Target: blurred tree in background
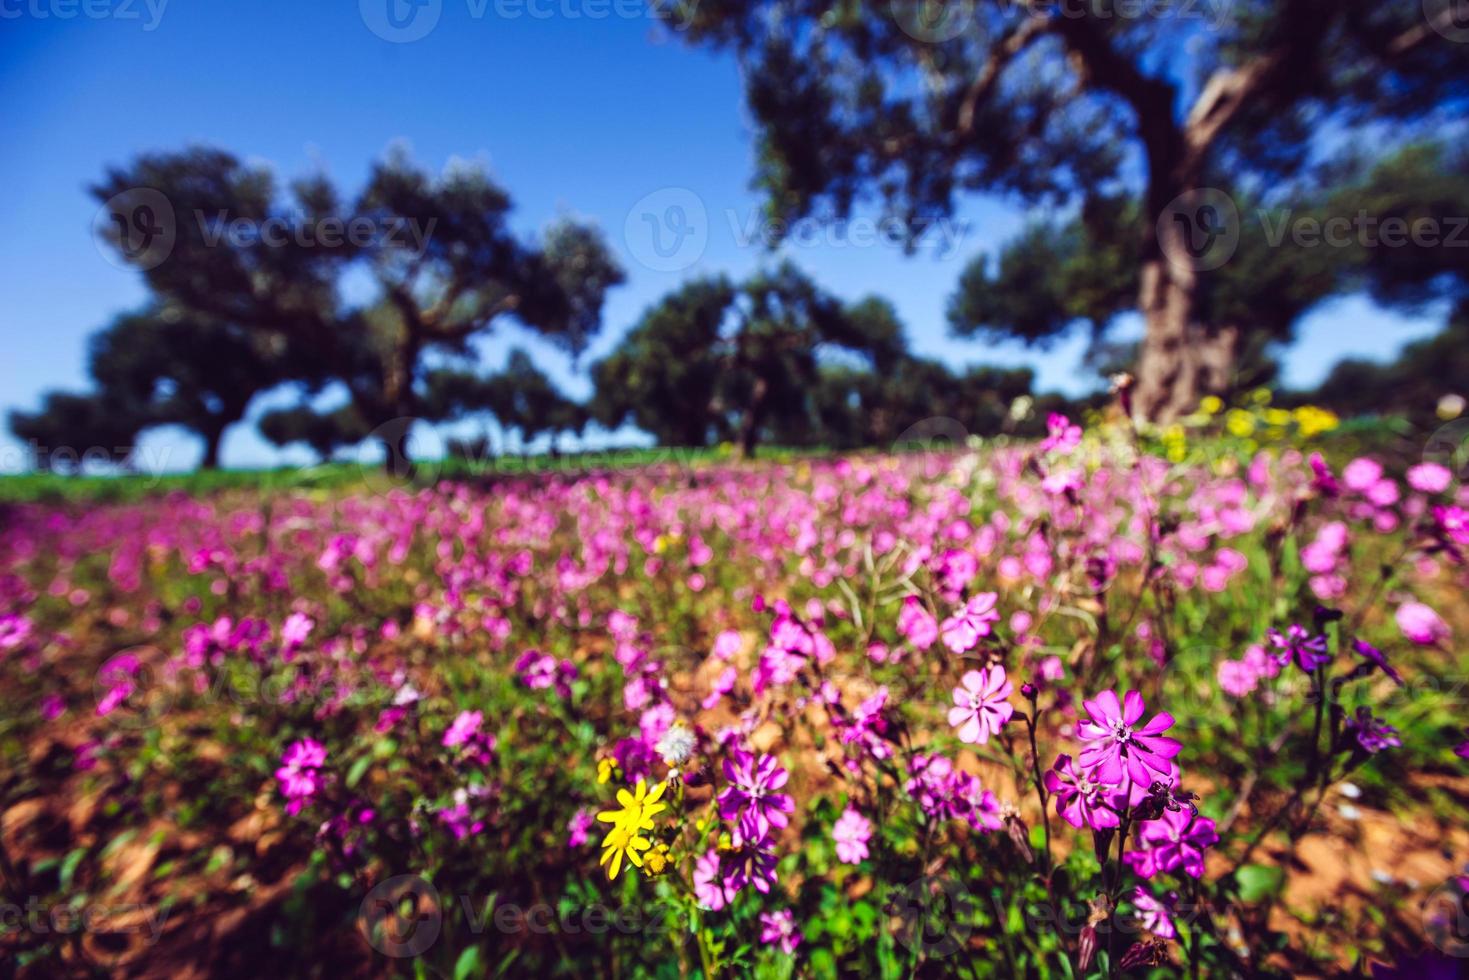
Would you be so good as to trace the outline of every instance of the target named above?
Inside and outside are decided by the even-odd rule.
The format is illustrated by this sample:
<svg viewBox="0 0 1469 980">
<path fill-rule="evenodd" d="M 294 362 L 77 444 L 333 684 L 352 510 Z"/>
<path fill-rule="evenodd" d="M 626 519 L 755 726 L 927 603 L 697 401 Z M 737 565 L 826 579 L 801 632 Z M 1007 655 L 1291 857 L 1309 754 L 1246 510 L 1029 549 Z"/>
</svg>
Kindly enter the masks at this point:
<svg viewBox="0 0 1469 980">
<path fill-rule="evenodd" d="M 142 156 L 127 167 L 112 170 L 94 191 L 99 200 L 119 199 L 125 212 L 131 195 L 162 194 L 173 210 L 171 251 L 159 263 L 140 262 L 147 283 L 164 302 L 189 314 L 272 335 L 301 355 L 294 374 L 316 386 L 336 382 L 345 389 L 356 415 L 370 429 L 423 412 L 425 356 L 469 356 L 471 341 L 509 317 L 576 355 L 599 329 L 604 293 L 624 278 L 597 231 L 565 220 L 553 225 L 536 241 L 522 241 L 509 229 L 510 196 L 480 170 L 458 164 L 434 179 L 396 150 L 374 166 L 362 194 L 347 203 L 324 176 L 300 180 L 283 196 L 269 171 L 214 149 L 193 149 L 182 152 Z M 135 262 L 139 259 L 121 228 L 109 230 L 121 256 Z M 320 424 L 299 414 L 290 418 L 316 431 L 318 446 L 332 441 Z M 387 457 L 406 459 L 406 428 L 402 430 Z M 351 275 L 371 284 L 366 290 L 348 287 Z M 292 431 L 284 419 L 272 426 L 281 437 Z"/>
<path fill-rule="evenodd" d="M 1163 421 L 1191 408 L 1202 393 L 1226 390 L 1257 329 L 1277 337 L 1326 286 L 1314 281 L 1300 290 L 1276 279 L 1288 306 L 1262 323 L 1234 315 L 1240 302 L 1274 296 L 1265 284 L 1234 290 L 1244 273 L 1214 261 L 1242 226 L 1239 203 L 1290 204 L 1299 179 L 1309 185 L 1321 176 L 1321 151 L 1343 132 L 1371 133 L 1374 145 L 1388 152 L 1461 115 L 1469 83 L 1469 48 L 1439 34 L 1418 3 L 1385 5 L 1361 0 L 1254 0 L 1209 13 L 1222 19 L 1206 23 L 1203 6 L 1170 5 L 1163 15 L 1104 0 L 1082 2 L 829 4 L 815 0 L 705 0 L 691 10 L 688 40 L 734 48 L 742 59 L 749 106 L 759 127 L 758 184 L 765 190 L 772 219 L 841 218 L 870 195 L 905 222 L 912 242 L 964 192 L 994 192 L 1055 208 L 1056 221 L 1025 231 L 997 260 L 968 270 L 951 319 L 959 334 L 990 331 L 1041 344 L 1082 319 L 1100 336 L 1120 312 L 1138 310 L 1147 328 L 1136 362 L 1139 413 Z M 1324 248 L 1311 258 L 1330 265 L 1343 256 Z M 1428 16 L 1448 20 L 1452 7 L 1430 5 Z"/>
</svg>

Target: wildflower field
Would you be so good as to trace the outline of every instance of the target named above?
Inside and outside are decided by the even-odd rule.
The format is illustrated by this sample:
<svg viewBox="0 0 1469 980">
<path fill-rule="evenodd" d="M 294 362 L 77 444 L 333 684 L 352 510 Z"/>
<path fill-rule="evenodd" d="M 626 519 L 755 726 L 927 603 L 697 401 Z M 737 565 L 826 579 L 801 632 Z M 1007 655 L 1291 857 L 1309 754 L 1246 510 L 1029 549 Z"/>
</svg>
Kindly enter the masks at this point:
<svg viewBox="0 0 1469 980">
<path fill-rule="evenodd" d="M 1465 634 L 1469 498 L 1452 459 L 1373 450 L 1344 437 L 1325 413 L 1256 407 L 1144 438 L 1127 425 L 1052 418 L 1044 441 L 812 459 L 677 462 L 498 479 L 144 496 L 134 501 L 7 505 L 0 541 L 0 805 L 6 975 L 828 977 L 1456 975 L 1469 953 Z"/>
</svg>

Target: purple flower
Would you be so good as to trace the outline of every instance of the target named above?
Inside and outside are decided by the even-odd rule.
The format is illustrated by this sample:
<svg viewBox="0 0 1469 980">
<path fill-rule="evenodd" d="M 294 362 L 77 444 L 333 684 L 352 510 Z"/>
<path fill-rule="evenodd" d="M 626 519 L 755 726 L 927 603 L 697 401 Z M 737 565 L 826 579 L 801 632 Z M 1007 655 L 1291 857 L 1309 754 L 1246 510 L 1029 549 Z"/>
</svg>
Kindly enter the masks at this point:
<svg viewBox="0 0 1469 980">
<path fill-rule="evenodd" d="M 516 662 L 515 669 L 521 674 L 521 678 L 531 689 L 542 689 L 554 687 L 558 695 L 564 699 L 570 698 L 572 693 L 570 683 L 577 678 L 579 672 L 575 664 L 568 660 L 558 661 L 550 655 L 531 649 L 524 652 Z"/>
<path fill-rule="evenodd" d="M 311 633 L 315 624 L 308 616 L 299 612 L 293 612 L 283 623 L 281 629 L 281 636 L 283 648 L 283 653 L 289 660 L 289 655 L 304 645 Z"/>
<path fill-rule="evenodd" d="M 706 710 L 711 710 L 727 695 L 734 690 L 738 677 L 738 669 L 732 666 L 724 669 L 716 679 L 709 694 L 702 700 L 702 707 Z"/>
<path fill-rule="evenodd" d="M 465 710 L 460 713 L 446 731 L 442 738 L 442 745 L 446 747 L 455 747 L 467 743 L 479 732 L 483 717 L 482 712 Z"/>
<path fill-rule="evenodd" d="M 40 710 L 42 717 L 48 721 L 54 720 L 66 711 L 65 701 L 58 695 L 53 693 L 45 696 L 42 700 Z"/>
<path fill-rule="evenodd" d="M 1355 717 L 1347 720 L 1347 727 L 1355 731 L 1358 742 L 1365 751 L 1374 754 L 1388 748 L 1401 746 L 1401 741 L 1396 728 L 1374 718 L 1368 706 L 1357 707 Z"/>
<path fill-rule="evenodd" d="M 470 805 L 471 792 L 463 788 L 455 790 L 453 806 L 438 809 L 437 816 L 439 821 L 447 827 L 456 841 L 461 841 L 470 836 L 477 835 L 484 830 L 486 824 L 484 820 L 473 816 Z"/>
<path fill-rule="evenodd" d="M 788 909 L 770 913 L 761 913 L 759 919 L 763 928 L 760 938 L 761 943 L 775 946 L 788 955 L 793 953 L 804 937 L 795 925 L 793 913 Z"/>
<path fill-rule="evenodd" d="M 1469 546 L 1469 510 L 1456 506 L 1435 506 L 1432 512 L 1438 532 L 1445 540 L 1461 546 Z"/>
<path fill-rule="evenodd" d="M 1329 467 L 1319 453 L 1313 453 L 1308 461 L 1313 473 L 1312 486 L 1325 497 L 1337 497 L 1341 491 L 1340 485 Z"/>
<path fill-rule="evenodd" d="M 910 778 L 905 784 L 905 790 L 928 816 L 941 820 L 964 819 L 974 830 L 991 831 L 1002 827 L 999 804 L 992 793 L 984 789 L 977 778 L 954 767 L 952 761 L 941 755 L 916 754 L 909 763 Z"/>
<path fill-rule="evenodd" d="M 134 653 L 124 652 L 109 659 L 97 673 L 97 684 L 106 686 L 109 690 L 99 699 L 96 709 L 97 716 L 106 716 L 123 704 L 137 689 L 135 681 L 142 669 L 142 663 Z"/>
<path fill-rule="evenodd" d="M 1133 896 L 1133 903 L 1137 911 L 1140 925 L 1162 939 L 1173 939 L 1177 935 L 1171 916 L 1172 909 L 1178 898 L 1177 893 L 1170 892 L 1162 901 L 1155 898 L 1142 886 L 1136 886 Z"/>
<path fill-rule="evenodd" d="M 768 838 L 757 841 L 746 841 L 745 845 L 724 856 L 723 865 L 728 871 L 727 884 L 737 892 L 750 885 L 762 894 L 769 894 L 776 882 L 776 856 L 770 848 L 771 843 Z"/>
<path fill-rule="evenodd" d="M 1404 686 L 1404 681 L 1400 674 L 1388 663 L 1384 654 L 1375 647 L 1361 640 L 1356 640 L 1353 645 L 1357 653 L 1380 669 L 1399 686 Z"/>
<path fill-rule="evenodd" d="M 888 729 L 888 721 L 884 712 L 888 696 L 887 686 L 882 686 L 872 695 L 860 703 L 849 717 L 835 719 L 835 725 L 839 731 L 842 744 L 857 744 L 873 758 L 879 760 L 889 758 L 892 754 L 892 747 L 884 737 Z"/>
<path fill-rule="evenodd" d="M 832 835 L 836 848 L 838 859 L 847 864 L 858 864 L 869 856 L 868 844 L 873 829 L 870 821 L 854 808 L 848 806 L 833 826 Z"/>
<path fill-rule="evenodd" d="M 1047 791 L 1055 797 L 1057 813 L 1074 827 L 1099 830 L 1119 827 L 1120 822 L 1117 814 L 1102 800 L 1101 787 L 1092 781 L 1087 774 L 1076 769 L 1069 755 L 1061 754 L 1043 779 Z"/>
<path fill-rule="evenodd" d="M 26 616 L 17 614 L 7 614 L 0 617 L 0 651 L 8 651 L 18 649 L 29 640 L 33 632 L 33 627 L 31 622 Z"/>
<path fill-rule="evenodd" d="M 591 810 L 584 807 L 578 809 L 573 815 L 567 826 L 568 833 L 567 846 L 571 848 L 577 848 L 585 844 L 589 836 L 588 832 L 594 825 L 594 818 Z"/>
<path fill-rule="evenodd" d="M 1159 819 L 1142 822 L 1137 837 L 1144 846 L 1143 850 L 1126 852 L 1123 859 L 1143 878 L 1151 878 L 1156 874 L 1181 868 L 1184 874 L 1200 879 L 1204 871 L 1203 851 L 1220 840 L 1213 820 L 1196 815 L 1190 808 L 1181 807 L 1176 810 L 1165 810 Z"/>
<path fill-rule="evenodd" d="M 964 653 L 974 648 L 982 638 L 991 634 L 992 624 L 1001 618 L 996 610 L 997 593 L 987 592 L 972 596 L 963 608 L 942 623 L 941 632 L 944 643 L 955 654 Z"/>
<path fill-rule="evenodd" d="M 1144 699 L 1138 691 L 1128 691 L 1120 705 L 1114 690 L 1107 690 L 1083 704 L 1091 718 L 1080 721 L 1077 726 L 1077 737 L 1088 744 L 1081 752 L 1078 760 L 1082 768 L 1093 781 L 1109 785 L 1121 784 L 1125 776 L 1130 776 L 1134 785 L 1147 786 L 1157 779 L 1168 780 L 1173 775 L 1171 761 L 1181 749 L 1181 743 L 1161 734 L 1175 723 L 1170 713 L 1160 712 L 1142 726 L 1136 726 L 1145 709 Z"/>
<path fill-rule="evenodd" d="M 282 766 L 276 770 L 275 775 L 280 784 L 282 793 L 289 801 L 286 810 L 291 815 L 298 813 L 321 788 L 322 780 L 319 771 L 326 759 L 326 751 L 321 744 L 310 738 L 305 738 L 292 743 L 282 755 Z"/>
<path fill-rule="evenodd" d="M 481 711 L 461 711 L 443 735 L 441 742 L 443 746 L 458 749 L 457 757 L 463 762 L 479 765 L 488 765 L 497 743 L 495 735 L 481 730 L 483 716 Z"/>
<path fill-rule="evenodd" d="M 950 726 L 959 729 L 958 736 L 962 742 L 983 744 L 1011 718 L 1014 708 L 1006 700 L 1013 691 L 1013 685 L 1007 680 L 1004 668 L 997 665 L 985 669 L 968 671 L 963 676 L 960 684 L 951 691 L 955 707 L 949 708 L 948 719 Z"/>
<path fill-rule="evenodd" d="M 758 758 L 743 749 L 735 748 L 731 757 L 723 762 L 723 771 L 730 784 L 719 794 L 718 803 L 721 818 L 736 821 L 732 837 L 736 845 L 765 839 L 773 827 L 785 827 L 788 821 L 786 814 L 794 812 L 794 802 L 788 794 L 777 792 L 788 780 L 789 772 L 779 767 L 776 757 L 763 754 Z"/>
<path fill-rule="evenodd" d="M 1330 663 L 1332 658 L 1327 649 L 1327 638 L 1323 635 L 1311 635 L 1305 627 L 1293 623 L 1284 633 L 1274 628 L 1267 631 L 1267 638 L 1275 649 L 1274 658 L 1280 666 L 1285 667 L 1294 659 L 1300 669 L 1308 673 L 1313 672 L 1319 667 Z"/>
</svg>

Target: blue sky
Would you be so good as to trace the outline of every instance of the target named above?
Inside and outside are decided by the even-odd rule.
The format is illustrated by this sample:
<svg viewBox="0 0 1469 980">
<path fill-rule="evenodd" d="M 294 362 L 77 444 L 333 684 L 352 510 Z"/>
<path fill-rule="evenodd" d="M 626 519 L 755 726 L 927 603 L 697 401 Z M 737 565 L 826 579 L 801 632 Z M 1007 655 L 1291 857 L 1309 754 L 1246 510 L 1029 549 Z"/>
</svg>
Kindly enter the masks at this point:
<svg viewBox="0 0 1469 980">
<path fill-rule="evenodd" d="M 32 408 L 47 388 L 82 388 L 87 335 L 146 296 L 137 272 L 116 268 L 99 250 L 90 232 L 97 204 L 85 190 L 105 169 L 147 151 L 210 143 L 273 166 L 283 180 L 322 169 L 350 192 L 359 187 L 371 162 L 397 141 L 407 145 L 418 162 L 436 171 L 457 158 L 484 162 L 516 200 L 515 226 L 530 234 L 565 213 L 599 222 L 628 271 L 628 284 L 612 293 L 591 359 L 607 351 L 646 306 L 687 277 L 710 271 L 744 275 L 773 257 L 750 237 L 760 203 L 749 187 L 754 147 L 733 57 L 681 44 L 667 28 L 677 22 L 672 1 L 655 9 L 622 0 L 430 0 L 407 30 L 432 29 L 416 40 L 395 44 L 382 0 L 259 0 L 230 4 L 200 0 L 0 0 L 0 132 L 7 134 L 0 169 L 6 235 L 0 237 L 6 301 L 0 307 L 0 409 Z M 1095 381 L 1079 363 L 1081 337 L 1044 353 L 949 338 L 942 311 L 965 260 L 994 248 L 1021 227 L 1028 215 L 1004 201 L 971 198 L 954 220 L 952 249 L 925 248 L 909 259 L 887 244 L 852 245 L 827 232 L 782 250 L 829 289 L 849 299 L 876 291 L 896 303 L 916 350 L 952 363 L 1033 364 L 1042 387 L 1080 393 Z M 1312 313 L 1286 359 L 1288 383 L 1311 384 L 1344 355 L 1391 356 L 1404 342 L 1437 331 L 1440 319 L 1401 317 L 1349 298 Z M 528 346 L 569 394 L 586 395 L 587 383 L 563 358 L 508 327 L 481 345 L 488 365 L 497 364 L 513 344 Z M 644 213 L 672 220 L 676 205 L 703 227 L 666 263 L 652 249 Z M 232 429 L 223 449 L 227 466 L 257 465 L 285 459 L 246 424 Z M 192 465 L 199 451 L 189 436 L 165 430 L 145 438 L 144 448 L 171 467 Z M 13 469 L 18 449 L 7 432 L 0 436 L 0 468 Z"/>
</svg>

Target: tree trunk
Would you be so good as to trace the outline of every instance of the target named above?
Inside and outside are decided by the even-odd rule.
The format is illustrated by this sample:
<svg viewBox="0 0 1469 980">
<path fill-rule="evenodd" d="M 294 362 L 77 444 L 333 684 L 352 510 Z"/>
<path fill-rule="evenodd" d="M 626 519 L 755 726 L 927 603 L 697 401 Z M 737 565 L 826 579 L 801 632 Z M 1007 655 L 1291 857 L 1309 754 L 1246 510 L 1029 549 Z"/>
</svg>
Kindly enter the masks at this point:
<svg viewBox="0 0 1469 980">
<path fill-rule="evenodd" d="M 1190 270 L 1181 270 L 1159 256 L 1143 264 L 1139 303 L 1147 329 L 1137 362 L 1137 385 L 1133 411 L 1139 419 L 1165 425 L 1192 411 L 1204 395 L 1227 392 L 1238 356 L 1239 330 L 1234 325 L 1211 326 L 1198 323 L 1196 316 L 1198 276 Z"/>
<path fill-rule="evenodd" d="M 413 475 L 413 462 L 409 446 L 409 441 L 413 419 L 407 416 L 398 418 L 376 430 L 376 436 L 384 451 L 383 464 L 385 474 L 398 479 L 407 479 Z"/>
<path fill-rule="evenodd" d="M 205 441 L 205 450 L 200 469 L 207 470 L 216 470 L 219 466 L 221 444 L 226 425 L 221 423 L 212 425 L 201 433 Z"/>
<path fill-rule="evenodd" d="M 764 377 L 756 377 L 753 384 L 750 403 L 742 417 L 738 437 L 740 459 L 754 459 L 758 438 L 758 431 L 768 392 L 768 384 Z"/>
</svg>

